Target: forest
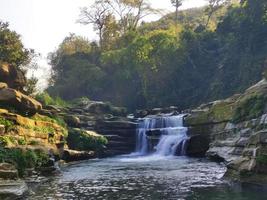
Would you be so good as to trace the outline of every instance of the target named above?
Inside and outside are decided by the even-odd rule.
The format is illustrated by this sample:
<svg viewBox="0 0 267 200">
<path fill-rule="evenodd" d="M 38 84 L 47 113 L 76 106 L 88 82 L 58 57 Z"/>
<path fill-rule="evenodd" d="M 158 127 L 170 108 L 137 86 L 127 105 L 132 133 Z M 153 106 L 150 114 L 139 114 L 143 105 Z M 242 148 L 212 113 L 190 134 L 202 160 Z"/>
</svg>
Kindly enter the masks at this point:
<svg viewBox="0 0 267 200">
<path fill-rule="evenodd" d="M 209 1 L 209 6 L 184 10 L 180 10 L 181 2 L 172 1 L 176 12 L 165 15 L 159 20 L 154 22 L 142 22 L 143 17 L 161 11 L 154 9 L 145 1 L 126 1 L 118 6 L 115 1 L 97 1 L 90 7 L 81 9 L 81 14 L 78 22 L 85 25 L 93 24 L 100 40 L 96 42 L 89 41 L 85 38 L 77 35 L 71 34 L 64 39 L 56 51 L 52 52 L 49 56 L 50 63 L 52 67 L 52 74 L 48 91 L 53 96 L 58 96 L 66 100 L 71 100 L 82 96 L 94 100 L 108 101 L 120 106 L 124 106 L 131 110 L 145 108 L 161 107 L 175 105 L 182 109 L 198 105 L 201 103 L 227 97 L 240 92 L 260 80 L 264 71 L 264 62 L 266 58 L 267 48 L 267 1 L 261 0 L 225 1 Z"/>
</svg>

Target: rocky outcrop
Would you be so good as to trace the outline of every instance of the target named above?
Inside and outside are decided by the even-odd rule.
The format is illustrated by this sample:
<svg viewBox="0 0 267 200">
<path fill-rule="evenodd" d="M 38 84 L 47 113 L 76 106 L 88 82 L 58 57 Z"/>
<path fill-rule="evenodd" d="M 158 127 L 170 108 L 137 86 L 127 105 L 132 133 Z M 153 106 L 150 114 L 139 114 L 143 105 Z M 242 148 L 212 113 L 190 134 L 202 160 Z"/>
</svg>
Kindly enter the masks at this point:
<svg viewBox="0 0 267 200">
<path fill-rule="evenodd" d="M 72 149 L 77 150 L 88 151 L 93 149 L 84 144 L 79 146 L 86 146 L 89 148 L 77 148 L 78 144 L 83 144 L 74 139 L 78 133 L 74 133 L 75 128 L 79 128 L 84 134 L 81 135 L 85 136 L 87 131 L 87 133 L 95 133 L 103 136 L 109 141 L 105 146 L 105 151 L 100 154 L 96 152 L 99 156 L 111 156 L 131 153 L 135 148 L 135 143 L 136 123 L 132 120 L 125 117 L 126 113 L 124 108 L 115 107 L 109 104 L 101 102 L 94 102 L 87 100 L 81 100 L 80 102 L 70 108 L 60 109 L 61 111 L 57 113 L 64 118 L 70 128 L 70 133 L 68 139 L 67 139 L 69 147 Z M 72 142 L 75 140 L 77 142 Z"/>
<path fill-rule="evenodd" d="M 96 155 L 94 151 L 78 151 L 74 150 L 66 149 L 63 154 L 62 159 L 66 161 L 66 162 L 70 162 L 77 161 L 86 160 L 96 158 Z"/>
<path fill-rule="evenodd" d="M 196 109 L 191 111 L 189 115 L 185 118 L 185 123 L 189 128 L 189 135 L 193 137 L 198 136 L 204 137 L 203 141 L 209 141 L 209 148 L 206 154 L 210 159 L 224 162 L 227 166 L 228 170 L 226 176 L 243 181 L 254 182 L 267 182 L 266 176 L 267 174 L 266 168 L 267 164 L 267 150 L 266 146 L 267 132 L 267 105 L 266 101 L 267 93 L 267 81 L 264 80 L 246 90 L 243 94 L 236 95 L 225 100 L 217 101 L 202 105 Z M 192 151 L 197 153 L 198 149 L 197 145 L 192 145 Z"/>
<path fill-rule="evenodd" d="M 9 107 L 13 107 L 26 114 L 28 114 L 32 115 L 36 113 L 42 109 L 42 107 L 41 103 L 40 103 L 34 99 L 28 96 L 27 96 L 20 92 L 10 88 L 3 88 L 1 89 L 0 90 L 0 102 L 7 104 Z"/>
<path fill-rule="evenodd" d="M 21 91 L 26 84 L 26 79 L 24 73 L 19 69 L 18 68 L 11 65 L 7 63 L 0 61 L 0 81 L 6 83 L 8 87 Z"/>
</svg>

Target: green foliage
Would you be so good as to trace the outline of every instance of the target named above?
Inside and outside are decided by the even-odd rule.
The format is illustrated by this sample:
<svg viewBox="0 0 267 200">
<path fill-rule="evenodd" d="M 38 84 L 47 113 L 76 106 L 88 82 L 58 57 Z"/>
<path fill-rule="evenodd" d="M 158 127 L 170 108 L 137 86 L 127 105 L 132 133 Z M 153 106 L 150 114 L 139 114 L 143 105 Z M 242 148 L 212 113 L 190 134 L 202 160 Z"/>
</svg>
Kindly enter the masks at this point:
<svg viewBox="0 0 267 200">
<path fill-rule="evenodd" d="M 50 93 L 44 92 L 42 93 L 40 93 L 35 96 L 35 98 L 39 101 L 44 105 L 46 106 L 49 105 L 54 105 L 58 106 L 65 107 L 69 105 L 68 103 L 58 96 L 57 96 L 54 98 L 53 98 L 48 94 Z"/>
<path fill-rule="evenodd" d="M 0 147 L 0 162 L 7 162 L 15 165 L 18 170 L 20 176 L 23 176 L 27 168 L 31 168 L 35 167 L 36 168 L 41 166 L 48 162 L 49 156 L 48 158 L 48 154 L 41 150 L 20 149 L 18 148 L 4 148 Z"/>
<path fill-rule="evenodd" d="M 11 131 L 14 127 L 14 123 L 11 121 L 0 116 L 0 124 L 5 126 L 5 128 L 6 132 L 7 132 Z"/>
<path fill-rule="evenodd" d="M 263 114 L 265 107 L 266 97 L 265 97 L 262 95 L 255 95 L 257 96 L 252 96 L 240 102 L 236 109 L 235 109 L 232 121 L 235 123 L 251 119 L 256 118 Z"/>
<path fill-rule="evenodd" d="M 29 50 L 25 49 L 20 39 L 20 37 L 16 32 L 12 31 L 9 29 L 9 25 L 8 23 L 4 23 L 0 20 L 0 61 L 3 61 L 13 65 L 18 66 L 28 61 Z"/>
<path fill-rule="evenodd" d="M 103 150 L 104 144 L 105 146 L 108 142 L 107 140 L 104 136 L 98 135 L 93 135 L 89 134 L 85 131 L 77 129 L 71 129 L 70 131 L 69 129 L 69 134 L 67 140 L 68 146 L 72 149 L 77 150 L 90 151 L 88 150 L 96 151 L 98 152 Z"/>
<path fill-rule="evenodd" d="M 259 81 L 264 70 L 263 64 L 267 54 L 267 8 L 265 0 L 245 0 L 241 5 L 235 4 L 229 7 L 215 6 L 209 17 L 205 13 L 205 8 L 192 9 L 179 12 L 178 20 L 179 24 L 175 24 L 173 14 L 166 15 L 158 21 L 150 23 L 145 23 L 133 31 L 126 32 L 116 38 L 112 44 L 107 44 L 108 48 L 100 50 L 91 43 L 84 42 L 92 47 L 90 51 L 82 52 L 78 49 L 70 54 L 66 51 L 60 51 L 61 47 L 51 56 L 51 62 L 55 74 L 60 76 L 53 76 L 53 81 L 48 91 L 55 96 L 59 96 L 65 99 L 74 99 L 78 97 L 85 96 L 93 100 L 108 101 L 116 105 L 124 106 L 131 110 L 149 107 L 162 107 L 172 105 L 176 105 L 183 109 L 206 102 L 227 97 L 240 92 Z"/>
<path fill-rule="evenodd" d="M 4 147 L 7 146 L 11 145 L 16 144 L 16 140 L 13 136 L 7 135 L 3 135 L 5 136 L 0 136 L 0 146 Z"/>
</svg>

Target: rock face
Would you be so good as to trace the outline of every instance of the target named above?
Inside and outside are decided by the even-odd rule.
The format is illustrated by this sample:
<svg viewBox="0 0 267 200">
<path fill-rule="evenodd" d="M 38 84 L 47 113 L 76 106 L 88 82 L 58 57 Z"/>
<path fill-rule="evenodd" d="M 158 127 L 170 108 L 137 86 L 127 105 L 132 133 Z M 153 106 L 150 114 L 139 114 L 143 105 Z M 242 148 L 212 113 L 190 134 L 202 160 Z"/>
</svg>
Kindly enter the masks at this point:
<svg viewBox="0 0 267 200">
<path fill-rule="evenodd" d="M 267 144 L 266 146 L 267 132 L 266 130 L 267 126 L 267 105 L 266 101 L 267 93 L 267 82 L 263 80 L 243 93 L 232 97 L 225 100 L 212 102 L 201 106 L 191 112 L 185 119 L 185 123 L 189 128 L 189 135 L 196 137 L 202 136 L 202 142 L 209 141 L 209 148 L 206 154 L 211 160 L 222 161 L 227 165 L 228 169 L 226 175 L 242 181 L 257 182 L 267 182 Z M 198 153 L 198 145 L 193 145 L 193 141 L 191 151 Z"/>
<path fill-rule="evenodd" d="M 67 123 L 69 127 L 78 128 L 84 131 L 94 132 L 98 134 L 102 135 L 109 141 L 105 146 L 105 150 L 103 156 L 111 156 L 131 153 L 134 151 L 135 147 L 136 123 L 133 121 L 125 117 L 126 113 L 124 108 L 120 108 L 111 106 L 110 104 L 106 104 L 102 102 L 94 102 L 86 101 L 82 102 L 74 107 L 63 110 L 60 115 L 62 115 Z M 71 141 L 72 134 L 71 130 L 68 144 L 72 149 L 77 150 L 86 150 L 84 149 L 78 149 L 74 147 Z"/>
<path fill-rule="evenodd" d="M 24 74 L 22 71 L 15 67 L 6 63 L 0 61 L 0 81 L 6 83 L 8 87 L 21 91 L 26 84 L 26 79 Z"/>
<path fill-rule="evenodd" d="M 30 97 L 25 95 L 20 92 L 10 88 L 3 88 L 1 89 L 0 90 L 0 102 L 8 104 L 8 106 L 12 106 L 19 110 L 23 111 L 23 112 L 31 114 L 31 115 L 36 113 L 42 109 L 42 107 L 41 103 Z"/>
</svg>

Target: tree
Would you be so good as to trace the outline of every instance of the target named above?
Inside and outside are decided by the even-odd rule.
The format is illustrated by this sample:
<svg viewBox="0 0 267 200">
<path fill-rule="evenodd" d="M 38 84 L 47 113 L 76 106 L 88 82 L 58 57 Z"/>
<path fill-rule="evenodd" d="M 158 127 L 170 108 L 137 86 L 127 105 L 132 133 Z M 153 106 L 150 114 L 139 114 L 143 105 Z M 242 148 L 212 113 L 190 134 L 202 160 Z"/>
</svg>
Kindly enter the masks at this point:
<svg viewBox="0 0 267 200">
<path fill-rule="evenodd" d="M 9 28 L 9 24 L 4 22 L 0 21 L 0 60 L 8 63 L 13 65 L 17 67 L 23 64 L 29 60 L 29 56 L 30 50 L 26 49 L 22 43 L 20 39 L 20 35 L 18 35 L 15 31 L 11 31 Z"/>
<path fill-rule="evenodd" d="M 175 7 L 176 11 L 175 9 L 175 19 L 177 23 L 178 21 L 178 12 L 180 7 L 182 6 L 183 0 L 171 0 L 171 4 Z"/>
<path fill-rule="evenodd" d="M 85 25 L 92 24 L 93 24 L 95 30 L 98 30 L 99 40 L 100 47 L 104 46 L 103 45 L 103 30 L 105 26 L 106 22 L 106 20 L 110 14 L 109 11 L 109 9 L 105 0 L 96 0 L 93 5 L 89 8 L 85 7 L 81 9 L 80 18 L 78 21 L 80 23 Z"/>
<path fill-rule="evenodd" d="M 224 6 L 230 3 L 232 1 L 230 0 L 208 0 L 208 6 L 205 12 L 206 12 L 206 13 L 208 17 L 206 24 L 206 27 L 208 27 L 210 20 L 213 14 Z"/>
</svg>

